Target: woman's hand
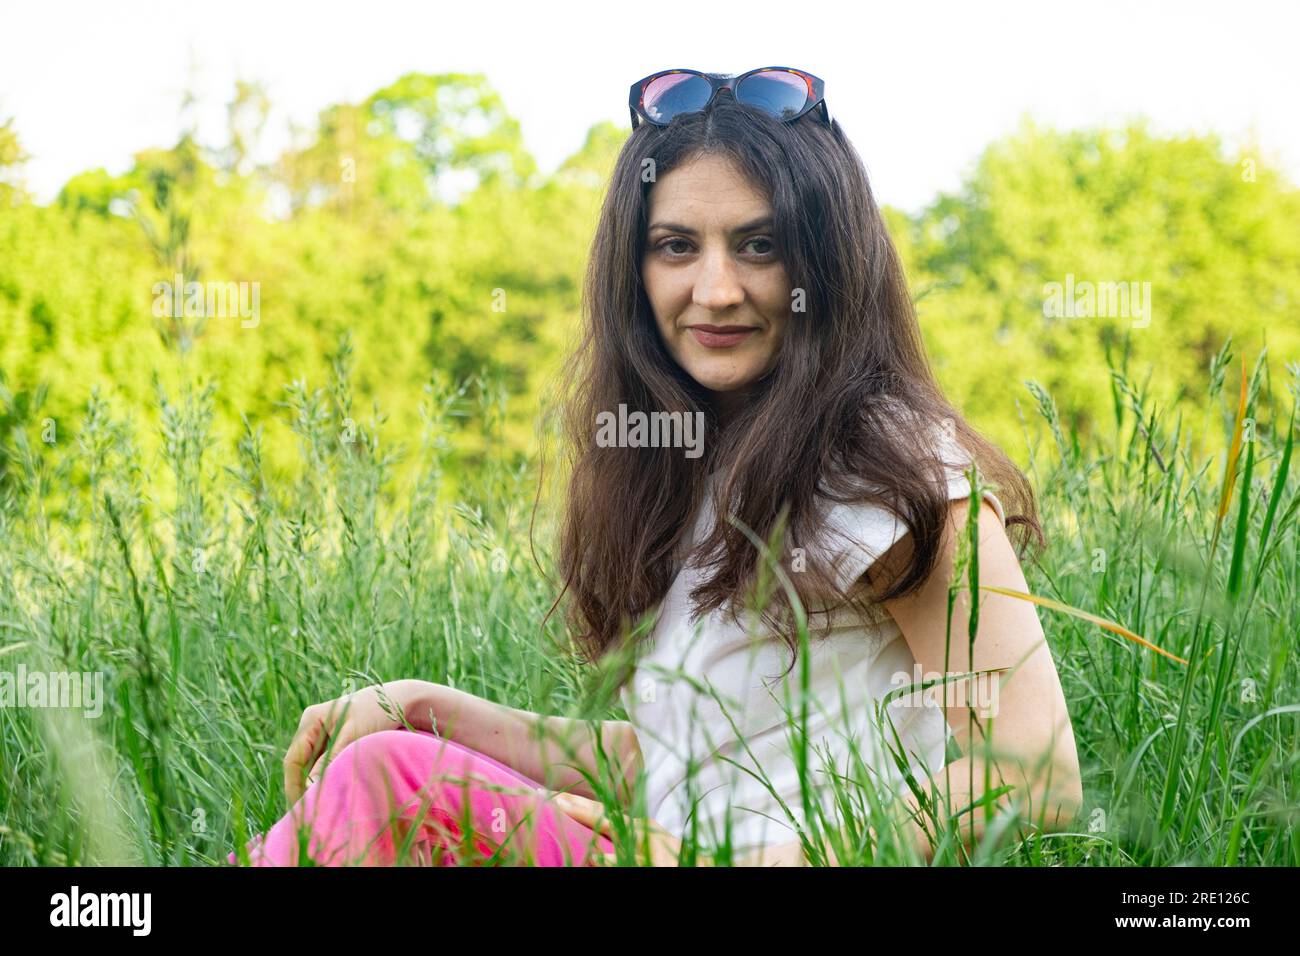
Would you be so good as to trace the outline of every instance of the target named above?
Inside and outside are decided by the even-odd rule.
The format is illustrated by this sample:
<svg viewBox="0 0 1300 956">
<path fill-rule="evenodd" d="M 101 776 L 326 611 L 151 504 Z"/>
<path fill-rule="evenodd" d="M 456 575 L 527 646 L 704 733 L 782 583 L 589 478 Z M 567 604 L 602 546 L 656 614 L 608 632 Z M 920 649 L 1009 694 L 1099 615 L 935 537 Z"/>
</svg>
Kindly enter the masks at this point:
<svg viewBox="0 0 1300 956">
<path fill-rule="evenodd" d="M 802 842 L 797 840 L 782 844 L 761 847 L 742 854 L 733 865 L 740 867 L 807 867 L 812 866 L 803 850 Z"/>
<path fill-rule="evenodd" d="M 640 819 L 633 821 L 637 849 L 645 846 L 648 838 L 652 866 L 680 866 L 681 841 L 653 820 Z M 739 867 L 809 867 L 813 865 L 806 854 L 800 839 L 751 850 L 736 857 L 731 865 Z M 601 802 L 569 793 L 553 794 L 555 805 L 567 815 L 596 831 L 612 838 L 611 826 Z M 933 848 L 923 829 L 907 814 L 899 813 L 901 829 L 913 843 L 927 865 L 933 860 Z M 616 854 L 596 853 L 596 865 L 615 865 Z M 824 848 L 827 865 L 836 867 L 841 865 L 831 846 Z M 697 858 L 697 866 L 717 866 L 711 855 L 700 853 Z M 877 843 L 874 828 L 868 828 L 872 830 L 872 844 Z"/>
<path fill-rule="evenodd" d="M 655 821 L 643 818 L 632 821 L 638 851 L 649 843 L 650 853 L 650 866 L 680 866 L 681 841 Z M 595 831 L 612 838 L 611 825 L 605 813 L 604 803 L 570 793 L 559 793 L 554 796 L 556 805 L 569 816 Z M 616 864 L 616 854 L 596 852 L 595 866 L 611 866 Z M 702 854 L 698 857 L 698 865 L 712 865 L 712 860 Z"/>
<path fill-rule="evenodd" d="M 407 679 L 372 686 L 342 697 L 310 706 L 304 710 L 300 723 L 284 757 L 284 787 L 289 804 L 293 805 L 305 792 L 306 786 L 318 778 L 328 749 L 331 758 L 352 742 L 370 733 L 398 728 L 408 707 L 413 707 L 426 687 L 426 681 Z M 303 774 L 306 767 L 311 768 L 304 783 Z"/>
</svg>

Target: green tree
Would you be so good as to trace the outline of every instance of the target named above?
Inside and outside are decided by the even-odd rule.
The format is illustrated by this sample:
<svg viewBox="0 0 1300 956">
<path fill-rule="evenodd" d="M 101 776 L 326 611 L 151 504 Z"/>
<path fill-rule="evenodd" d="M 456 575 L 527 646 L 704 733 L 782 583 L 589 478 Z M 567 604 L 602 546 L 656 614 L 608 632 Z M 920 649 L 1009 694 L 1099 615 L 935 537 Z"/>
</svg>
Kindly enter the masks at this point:
<svg viewBox="0 0 1300 956">
<path fill-rule="evenodd" d="M 1112 399 L 1105 355 L 1127 353 L 1134 368 L 1153 367 L 1152 387 L 1171 401 L 1183 393 L 1202 398 L 1209 388 L 1210 362 L 1230 334 L 1248 351 L 1264 345 L 1293 360 L 1300 351 L 1300 192 L 1276 170 L 1244 153 L 1229 155 L 1215 136 L 1158 136 L 1142 121 L 1121 128 L 1055 132 L 1026 121 L 1015 134 L 988 147 L 961 191 L 939 197 L 903 230 L 905 254 L 919 299 L 918 308 L 940 376 L 961 403 L 1011 445 L 1021 444 L 1018 425 L 1007 413 L 1008 384 L 1035 377 L 1055 395 L 1070 426 L 1085 434 L 1110 412 Z M 1150 315 L 1144 318 L 1112 297 L 1108 314 L 1077 314 L 1073 317 L 1048 315 L 1051 284 L 1133 282 L 1138 296 L 1149 283 Z"/>
</svg>

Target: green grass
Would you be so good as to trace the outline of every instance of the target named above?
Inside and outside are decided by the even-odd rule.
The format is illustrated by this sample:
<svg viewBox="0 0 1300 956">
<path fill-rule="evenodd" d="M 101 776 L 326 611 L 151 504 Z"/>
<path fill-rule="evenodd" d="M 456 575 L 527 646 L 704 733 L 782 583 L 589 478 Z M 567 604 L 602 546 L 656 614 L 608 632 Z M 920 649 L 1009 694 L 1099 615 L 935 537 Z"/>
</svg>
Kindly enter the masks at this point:
<svg viewBox="0 0 1300 956">
<path fill-rule="evenodd" d="M 280 761 L 304 707 L 374 682 L 417 676 L 532 711 L 624 719 L 604 680 L 553 649 L 563 637 L 559 614 L 540 626 L 556 591 L 532 560 L 527 536 L 536 470 L 531 462 L 458 462 L 447 439 L 473 393 L 432 384 L 410 449 L 422 462 L 416 483 L 398 490 L 388 478 L 395 456 L 382 415 L 344 428 L 353 411 L 348 348 L 344 347 L 329 389 L 286 388 L 283 418 L 300 442 L 303 470 L 293 481 L 264 474 L 259 431 L 221 440 L 210 434 L 211 389 L 194 386 L 175 399 L 160 392 L 156 423 L 123 422 L 97 396 L 52 445 L 33 427 L 2 436 L 7 464 L 0 503 L 0 670 L 103 671 L 107 702 L 98 720 L 51 708 L 0 707 L 0 865 L 211 864 L 284 814 Z M 1066 694 L 1084 774 L 1085 806 L 1075 828 L 1051 834 L 1011 833 L 967 856 L 934 807 L 938 864 L 965 862 L 1023 865 L 1298 865 L 1296 816 L 1300 549 L 1293 409 L 1257 408 L 1269 368 L 1263 355 L 1248 377 L 1244 406 L 1226 347 L 1215 360 L 1214 389 L 1199 406 L 1160 407 L 1117 371 L 1111 433 L 1091 441 L 1064 434 L 1049 394 L 1031 386 L 1038 412 L 1025 426 L 1050 549 L 1025 571 L 1032 594 L 1116 623 L 1189 663 L 1183 665 L 1078 615 L 1047 608 L 1040 613 Z M 815 857 L 828 843 L 851 864 L 915 861 L 890 833 L 881 796 L 859 778 L 836 785 L 836 820 L 813 818 L 806 844 Z M 166 451 L 162 461 L 141 463 L 132 448 L 138 427 L 160 428 Z M 814 775 L 818 755 L 800 739 L 797 698 L 790 733 L 801 768 Z M 538 557 L 553 579 L 546 514 L 537 528 Z M 1242 454 L 1192 457 L 1192 447 L 1231 446 L 1236 425 Z M 619 827 L 620 853 L 631 860 L 630 830 Z M 481 398 L 489 424 L 496 396 Z"/>
</svg>

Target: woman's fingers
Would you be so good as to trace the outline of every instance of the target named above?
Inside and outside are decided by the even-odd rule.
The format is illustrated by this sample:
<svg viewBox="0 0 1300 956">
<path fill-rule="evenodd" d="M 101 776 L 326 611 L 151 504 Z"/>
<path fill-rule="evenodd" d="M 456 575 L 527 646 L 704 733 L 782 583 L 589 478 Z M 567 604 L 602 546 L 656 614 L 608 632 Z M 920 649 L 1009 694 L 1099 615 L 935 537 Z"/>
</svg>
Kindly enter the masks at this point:
<svg viewBox="0 0 1300 956">
<path fill-rule="evenodd" d="M 284 767 L 284 784 L 286 796 L 291 805 L 301 797 L 305 789 L 303 778 L 304 769 L 315 762 L 324 738 L 320 712 L 314 707 L 310 707 L 305 710 L 298 729 L 286 752 L 283 763 Z"/>
<path fill-rule="evenodd" d="M 320 776 L 321 760 L 326 752 L 338 753 L 354 736 L 346 731 L 351 699 L 342 702 L 338 700 L 315 705 L 305 709 L 298 728 L 284 758 L 284 782 L 286 797 L 291 805 L 301 798 L 307 785 Z M 304 773 L 308 767 L 312 769 L 305 782 Z"/>
<path fill-rule="evenodd" d="M 639 847 L 649 838 L 651 866 L 678 866 L 680 853 L 680 840 L 654 820 L 639 818 L 631 821 L 635 844 Z M 556 805 L 567 815 L 606 837 L 613 838 L 612 823 L 605 811 L 605 806 L 602 802 L 570 793 L 556 793 L 554 797 Z M 597 848 L 592 855 L 592 866 L 618 866 L 618 852 L 604 852 Z"/>
<path fill-rule="evenodd" d="M 305 780 L 308 786 L 318 781 L 328 762 L 332 760 L 355 740 L 349 734 L 342 734 L 331 742 L 316 759 Z"/>
<path fill-rule="evenodd" d="M 311 769 L 306 776 L 305 783 L 310 786 L 317 782 L 319 779 L 324 759 L 324 755 L 320 755 L 314 763 Z"/>
<path fill-rule="evenodd" d="M 567 815 L 598 833 L 609 835 L 610 823 L 604 812 L 604 806 L 601 802 L 570 793 L 556 793 L 555 798 L 556 805 Z"/>
</svg>

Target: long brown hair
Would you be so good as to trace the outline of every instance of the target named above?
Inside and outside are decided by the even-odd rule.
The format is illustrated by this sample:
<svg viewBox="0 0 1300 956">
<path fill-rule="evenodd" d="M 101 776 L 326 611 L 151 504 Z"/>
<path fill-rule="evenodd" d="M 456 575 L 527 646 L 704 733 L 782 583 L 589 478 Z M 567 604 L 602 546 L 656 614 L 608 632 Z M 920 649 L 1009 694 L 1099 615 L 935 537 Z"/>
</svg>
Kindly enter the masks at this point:
<svg viewBox="0 0 1300 956">
<path fill-rule="evenodd" d="M 705 111 L 677 118 L 668 128 L 644 124 L 630 134 L 617 159 L 592 245 L 584 287 L 582 336 L 560 379 L 568 482 L 559 532 L 558 566 L 571 600 L 565 612 L 571 634 L 585 660 L 597 661 L 663 600 L 681 566 L 693 518 L 705 498 L 707 476 L 718 471 L 714 515 L 733 515 L 739 524 L 718 520 L 690 557 L 713 571 L 691 593 L 694 617 L 726 605 L 732 615 L 756 581 L 760 553 L 741 526 L 767 541 L 783 517 L 785 557 L 820 537 L 826 501 L 879 503 L 900 516 L 915 542 L 907 566 L 871 600 L 899 597 L 921 586 L 934 567 L 949 502 L 944 464 L 916 439 L 915 426 L 943 423 L 996 488 L 1022 556 L 1031 537 L 1043 546 L 1032 489 L 1024 475 L 1001 450 L 975 432 L 943 395 L 930 369 L 901 263 L 871 191 L 863 163 L 836 121 L 827 126 L 815 111 L 786 124 L 723 95 Z M 723 429 L 706 391 L 678 366 L 662 343 L 641 276 L 650 192 L 656 179 L 702 153 L 727 156 L 771 200 L 774 238 L 792 287 L 804 290 L 806 310 L 791 312 L 775 367 L 752 389 L 749 403 Z M 690 459 L 680 449 L 600 447 L 596 439 L 598 413 L 617 411 L 621 403 L 630 412 L 705 413 L 704 454 Z M 804 547 L 805 573 L 788 575 L 806 609 L 828 596 L 864 609 L 862 588 L 837 586 L 833 568 L 814 547 Z M 792 607 L 779 587 L 762 616 L 798 657 Z M 900 409 L 914 420 L 900 428 Z"/>
</svg>

